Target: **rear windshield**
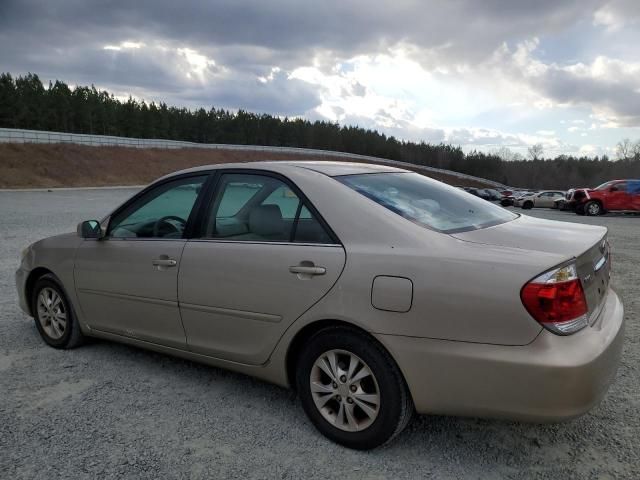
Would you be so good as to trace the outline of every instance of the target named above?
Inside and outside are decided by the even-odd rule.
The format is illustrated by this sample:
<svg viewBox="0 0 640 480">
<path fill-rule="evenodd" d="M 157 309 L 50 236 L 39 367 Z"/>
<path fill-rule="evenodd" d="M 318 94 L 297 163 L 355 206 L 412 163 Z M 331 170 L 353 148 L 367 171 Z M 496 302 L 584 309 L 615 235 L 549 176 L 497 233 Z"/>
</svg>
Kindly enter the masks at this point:
<svg viewBox="0 0 640 480">
<path fill-rule="evenodd" d="M 458 189 L 415 173 L 379 173 L 338 176 L 335 179 L 382 206 L 407 219 L 422 226 L 444 233 L 453 233 L 479 229 L 507 222 L 517 218 L 516 215 L 496 205 Z"/>
</svg>

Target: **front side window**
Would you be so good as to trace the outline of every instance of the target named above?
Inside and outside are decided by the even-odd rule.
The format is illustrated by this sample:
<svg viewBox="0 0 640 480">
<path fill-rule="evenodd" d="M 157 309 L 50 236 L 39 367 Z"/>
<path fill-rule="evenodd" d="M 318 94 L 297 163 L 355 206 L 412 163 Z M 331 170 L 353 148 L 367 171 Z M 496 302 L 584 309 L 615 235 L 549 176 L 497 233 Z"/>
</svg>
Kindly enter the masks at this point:
<svg viewBox="0 0 640 480">
<path fill-rule="evenodd" d="M 256 174 L 225 174 L 221 176 L 209 213 L 204 234 L 205 238 L 252 242 L 290 242 L 313 243 L 333 243 L 323 226 L 291 188 L 283 181 L 274 177 Z"/>
<path fill-rule="evenodd" d="M 165 183 L 154 188 L 137 199 L 112 217 L 109 225 L 108 236 L 116 238 L 182 238 L 188 220 L 201 188 L 208 175 L 189 177 Z"/>
<path fill-rule="evenodd" d="M 483 228 L 507 222 L 518 216 L 498 206 L 475 197 L 457 189 L 415 173 L 384 173 L 349 175 L 333 177 L 337 180 L 382 206 L 403 217 L 422 226 L 444 233 L 452 233 Z"/>
<path fill-rule="evenodd" d="M 625 182 L 621 182 L 611 185 L 611 191 L 622 192 L 626 192 L 627 190 L 627 183 Z"/>
</svg>

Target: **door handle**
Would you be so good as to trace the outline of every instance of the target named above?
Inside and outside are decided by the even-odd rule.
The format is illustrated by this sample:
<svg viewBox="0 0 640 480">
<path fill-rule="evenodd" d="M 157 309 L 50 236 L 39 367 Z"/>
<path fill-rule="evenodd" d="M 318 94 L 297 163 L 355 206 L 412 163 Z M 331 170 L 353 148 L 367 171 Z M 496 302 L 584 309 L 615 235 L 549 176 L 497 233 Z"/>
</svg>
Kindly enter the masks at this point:
<svg viewBox="0 0 640 480">
<path fill-rule="evenodd" d="M 157 258 L 159 259 L 154 259 L 152 262 L 153 265 L 159 267 L 173 267 L 177 265 L 177 261 L 175 259 L 167 258 Z"/>
<path fill-rule="evenodd" d="M 288 270 L 292 273 L 306 275 L 324 275 L 326 272 L 326 268 L 319 266 L 309 266 L 300 265 L 296 266 L 290 266 Z"/>
</svg>

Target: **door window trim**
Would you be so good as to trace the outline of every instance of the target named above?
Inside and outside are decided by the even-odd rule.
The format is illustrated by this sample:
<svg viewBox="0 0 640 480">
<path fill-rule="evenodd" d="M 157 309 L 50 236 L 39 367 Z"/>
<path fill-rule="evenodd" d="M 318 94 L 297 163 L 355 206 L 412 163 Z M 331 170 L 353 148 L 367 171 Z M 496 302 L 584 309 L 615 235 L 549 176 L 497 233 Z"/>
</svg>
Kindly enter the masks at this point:
<svg viewBox="0 0 640 480">
<path fill-rule="evenodd" d="M 152 183 L 137 193 L 111 213 L 105 219 L 107 223 L 105 230 L 105 236 L 99 240 L 104 241 L 109 240 L 112 241 L 184 241 L 190 238 L 195 227 L 194 223 L 197 219 L 200 208 L 213 179 L 213 176 L 209 170 L 205 170 L 175 175 Z M 179 180 L 186 179 L 193 177 L 205 177 L 200 190 L 192 207 L 181 238 L 145 237 L 114 237 L 110 235 L 113 218 L 131 207 L 144 196 L 153 190 L 169 183 Z"/>
<path fill-rule="evenodd" d="M 225 243 L 268 244 L 273 245 L 328 246 L 344 246 L 333 230 L 312 203 L 294 182 L 282 174 L 271 171 L 246 168 L 224 168 L 211 171 L 212 176 L 209 186 L 202 196 L 201 202 L 199 202 L 197 216 L 194 220 L 192 235 L 189 240 Z M 285 242 L 272 242 L 209 238 L 203 236 L 206 231 L 206 223 L 214 207 L 213 202 L 220 188 L 222 175 L 239 174 L 264 176 L 274 178 L 281 181 L 294 192 L 300 201 L 298 210 L 301 210 L 301 205 L 306 206 L 310 213 L 318 222 L 334 243 L 329 244 L 321 243 L 297 242 L 293 241 Z M 297 221 L 292 230 L 294 234 L 297 227 Z"/>
</svg>

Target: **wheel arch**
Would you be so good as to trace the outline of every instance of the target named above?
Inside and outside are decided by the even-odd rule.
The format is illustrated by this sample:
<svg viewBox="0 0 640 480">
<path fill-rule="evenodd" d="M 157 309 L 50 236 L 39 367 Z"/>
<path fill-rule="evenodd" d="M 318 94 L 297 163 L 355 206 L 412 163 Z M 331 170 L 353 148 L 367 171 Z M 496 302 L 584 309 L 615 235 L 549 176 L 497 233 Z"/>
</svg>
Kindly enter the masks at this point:
<svg viewBox="0 0 640 480">
<path fill-rule="evenodd" d="M 604 214 L 606 212 L 605 208 L 604 203 L 601 198 L 593 198 L 589 200 L 584 204 L 585 213 L 588 213 L 587 208 L 590 203 L 595 203 L 599 205 L 600 209 L 600 214 Z"/>
<path fill-rule="evenodd" d="M 306 342 L 316 333 L 324 329 L 332 327 L 341 327 L 353 331 L 366 337 L 376 343 L 387 352 L 396 364 L 406 384 L 406 379 L 392 352 L 373 335 L 363 328 L 354 323 L 342 320 L 330 319 L 321 319 L 309 323 L 296 332 L 288 346 L 285 358 L 286 378 L 290 388 L 295 391 L 296 387 L 295 376 L 295 369 L 297 360 Z"/>
<path fill-rule="evenodd" d="M 25 284 L 25 297 L 27 306 L 29 310 L 30 315 L 33 316 L 32 305 L 32 301 L 33 293 L 37 280 L 43 276 L 49 274 L 53 276 L 59 284 L 61 283 L 58 279 L 54 272 L 47 268 L 43 267 L 36 267 L 30 271 Z"/>
</svg>

